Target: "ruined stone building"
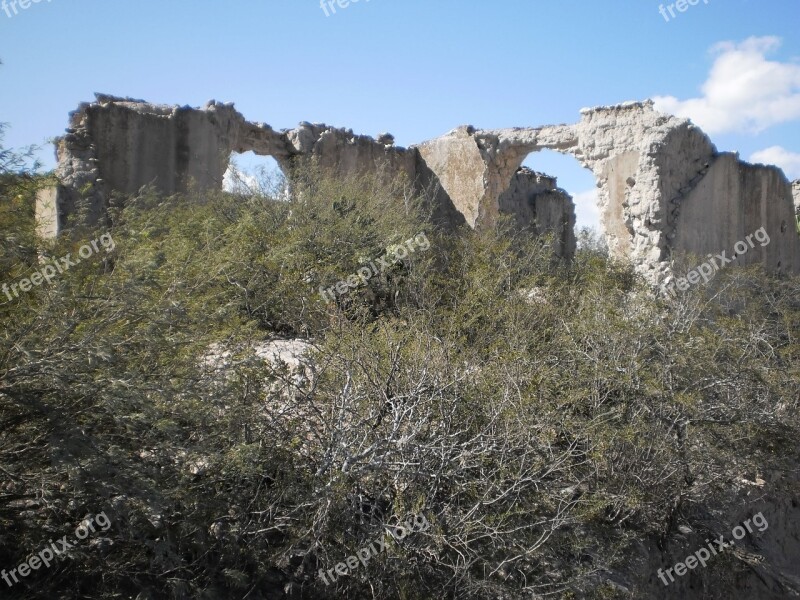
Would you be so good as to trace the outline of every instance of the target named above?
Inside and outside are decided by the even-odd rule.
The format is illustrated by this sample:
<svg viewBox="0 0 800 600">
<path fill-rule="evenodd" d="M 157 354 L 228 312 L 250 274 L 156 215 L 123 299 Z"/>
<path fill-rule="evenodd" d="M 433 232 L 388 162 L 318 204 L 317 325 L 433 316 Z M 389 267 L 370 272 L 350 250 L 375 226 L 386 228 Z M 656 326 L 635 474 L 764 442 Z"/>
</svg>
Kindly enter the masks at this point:
<svg viewBox="0 0 800 600">
<path fill-rule="evenodd" d="M 295 129 L 276 131 L 266 124 L 247 121 L 232 105 L 211 101 L 202 108 L 154 105 L 143 101 L 98 95 L 95 102 L 83 104 L 72 115 L 67 133 L 57 142 L 59 188 L 41 192 L 36 210 L 47 234 L 56 235 L 83 202 L 89 222 L 102 221 L 113 195 L 133 195 L 149 183 L 165 194 L 185 193 L 190 185 L 200 189 L 220 189 L 232 153 L 252 152 L 273 157 L 287 174 L 296 157 L 312 158 L 335 174 L 365 173 L 380 169 L 389 175 L 404 175 L 419 190 L 434 199 L 436 218 L 445 223 L 479 228 L 491 225 L 500 214 L 510 214 L 521 224 L 534 224 L 537 232 L 555 232 L 563 256 L 574 252 L 574 205 L 570 196 L 556 186 L 555 179 L 520 166 L 530 154 L 548 148 L 574 157 L 595 175 L 604 235 L 613 256 L 630 260 L 638 272 L 655 284 L 670 275 L 670 260 L 679 253 L 710 254 L 732 249 L 736 242 L 764 226 L 772 242 L 737 258 L 739 264 L 762 263 L 770 272 L 800 273 L 800 239 L 795 228 L 795 206 L 800 207 L 800 181 L 791 184 L 778 167 L 746 164 L 735 154 L 718 152 L 707 136 L 689 121 L 656 112 L 651 101 L 583 109 L 578 123 L 492 130 L 462 126 L 441 137 L 407 148 L 396 147 L 392 136 L 384 133 L 376 139 L 320 124 L 302 123 Z"/>
</svg>

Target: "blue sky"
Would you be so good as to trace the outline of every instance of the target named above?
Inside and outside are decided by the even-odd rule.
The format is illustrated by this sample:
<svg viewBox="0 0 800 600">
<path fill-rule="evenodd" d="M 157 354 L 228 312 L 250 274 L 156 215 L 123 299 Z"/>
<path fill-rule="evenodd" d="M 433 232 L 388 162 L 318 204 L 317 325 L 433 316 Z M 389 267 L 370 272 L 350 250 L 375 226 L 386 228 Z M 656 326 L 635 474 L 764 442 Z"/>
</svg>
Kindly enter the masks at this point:
<svg viewBox="0 0 800 600">
<path fill-rule="evenodd" d="M 703 125 L 719 149 L 778 160 L 791 176 L 800 178 L 800 0 L 702 0 L 667 20 L 658 12 L 672 3 L 655 0 L 491 0 L 361 0 L 326 16 L 318 0 L 42 0 L 10 16 L 0 7 L 0 121 L 10 123 L 6 146 L 43 145 L 66 128 L 68 113 L 97 91 L 163 103 L 199 106 L 211 99 L 233 101 L 246 118 L 286 129 L 304 120 L 348 127 L 362 134 L 393 133 L 399 145 L 417 144 L 465 123 L 485 128 L 577 122 L 582 107 L 661 96 L 660 104 Z M 525 164 L 559 177 L 559 184 L 578 198 L 579 224 L 596 224 L 590 201 L 594 178 L 572 158 L 545 152 L 529 157 Z M 51 146 L 41 153 L 47 167 L 54 166 Z"/>
</svg>

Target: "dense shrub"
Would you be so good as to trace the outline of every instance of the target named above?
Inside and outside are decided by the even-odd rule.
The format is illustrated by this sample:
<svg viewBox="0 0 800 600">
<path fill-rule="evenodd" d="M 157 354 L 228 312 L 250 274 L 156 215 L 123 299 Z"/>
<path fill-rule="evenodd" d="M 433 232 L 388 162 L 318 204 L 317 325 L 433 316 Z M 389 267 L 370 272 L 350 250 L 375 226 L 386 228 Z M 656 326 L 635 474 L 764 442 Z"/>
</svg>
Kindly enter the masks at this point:
<svg viewBox="0 0 800 600">
<path fill-rule="evenodd" d="M 404 198 L 402 182 L 384 184 L 366 178 L 330 179 L 306 166 L 288 199 L 223 194 L 167 199 L 145 191 L 113 216 L 114 251 L 83 262 L 54 281 L 0 306 L 3 339 L 0 368 L 0 565 L 12 568 L 53 539 L 69 533 L 88 514 L 105 511 L 114 527 L 90 540 L 48 570 L 37 571 L 4 593 L 29 598 L 274 598 L 521 598 L 543 593 L 577 594 L 597 573 L 623 565 L 635 540 L 665 540 L 703 507 L 725 505 L 733 478 L 794 459 L 798 422 L 798 280 L 779 281 L 752 270 L 733 271 L 668 303 L 655 298 L 627 266 L 612 262 L 595 243 L 584 244 L 572 264 L 554 264 L 548 244 L 505 229 L 444 233 L 431 228 L 421 201 Z M 317 576 L 385 533 L 385 526 L 414 513 L 425 515 L 432 528 L 411 536 L 327 587 Z M 423 232 L 431 248 L 411 254 L 356 289 L 327 302 L 319 293 L 396 245 Z M 275 338 L 301 338 L 313 345 L 313 374 L 299 383 L 286 366 L 268 364 L 254 356 L 253 345 Z M 15 200 L 3 197 L 3 240 L 30 230 L 30 214 L 8 209 Z M 53 244 L 38 243 L 43 256 L 60 256 L 102 232 L 77 231 Z M 4 243 L 3 282 L 37 268 Z M 209 348 L 229 350 L 224 369 L 209 368 Z M 608 597 L 602 586 L 589 587 L 588 596 Z"/>
</svg>

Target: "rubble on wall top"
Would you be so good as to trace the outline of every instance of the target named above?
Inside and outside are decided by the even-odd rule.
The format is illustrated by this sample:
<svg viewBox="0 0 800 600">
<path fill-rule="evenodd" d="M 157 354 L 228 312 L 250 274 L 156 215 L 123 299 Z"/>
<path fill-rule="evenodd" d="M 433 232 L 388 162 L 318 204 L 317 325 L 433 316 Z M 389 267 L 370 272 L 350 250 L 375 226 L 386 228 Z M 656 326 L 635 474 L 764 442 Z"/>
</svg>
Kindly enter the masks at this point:
<svg viewBox="0 0 800 600">
<path fill-rule="evenodd" d="M 592 107 L 587 107 L 580 109 L 580 114 L 586 114 L 595 112 L 599 112 L 621 110 L 627 110 L 635 108 L 639 108 L 647 110 L 653 110 L 654 102 L 650 99 L 642 101 L 627 101 L 613 105 L 604 105 Z"/>
</svg>

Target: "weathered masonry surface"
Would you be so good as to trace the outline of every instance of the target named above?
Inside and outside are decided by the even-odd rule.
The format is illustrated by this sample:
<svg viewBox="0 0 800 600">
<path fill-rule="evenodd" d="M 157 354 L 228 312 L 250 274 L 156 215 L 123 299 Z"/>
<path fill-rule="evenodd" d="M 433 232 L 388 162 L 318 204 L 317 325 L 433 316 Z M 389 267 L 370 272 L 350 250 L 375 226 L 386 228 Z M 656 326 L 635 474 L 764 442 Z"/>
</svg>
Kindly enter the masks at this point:
<svg viewBox="0 0 800 600">
<path fill-rule="evenodd" d="M 746 164 L 735 154 L 717 152 L 707 135 L 687 120 L 656 112 L 650 101 L 584 109 L 577 124 L 488 130 L 462 126 L 443 136 L 408 148 L 397 147 L 389 133 L 374 138 L 321 124 L 302 123 L 295 129 L 276 131 L 267 124 L 249 122 L 231 105 L 211 101 L 201 108 L 155 105 L 143 101 L 98 95 L 95 102 L 83 104 L 71 116 L 69 129 L 57 144 L 59 188 L 41 193 L 37 209 L 44 233 L 56 235 L 81 206 L 81 218 L 97 223 L 106 217 L 109 204 L 150 184 L 165 194 L 220 188 L 232 153 L 249 151 L 274 157 L 286 174 L 297 157 L 311 158 L 334 174 L 379 172 L 391 177 L 404 175 L 416 189 L 434 199 L 436 218 L 448 225 L 490 226 L 501 214 L 510 214 L 521 224 L 535 224 L 535 231 L 555 233 L 560 255 L 574 252 L 574 205 L 570 196 L 556 186 L 555 179 L 520 167 L 529 154 L 548 149 L 571 155 L 595 176 L 604 234 L 613 256 L 631 260 L 638 272 L 656 284 L 670 275 L 670 259 L 677 254 L 692 253 L 702 256 L 727 250 L 763 226 L 772 242 L 755 248 L 736 260 L 744 264 L 761 263 L 772 272 L 800 273 L 800 239 L 795 228 L 795 205 L 800 206 L 800 181 L 791 184 L 778 167 Z"/>
</svg>

